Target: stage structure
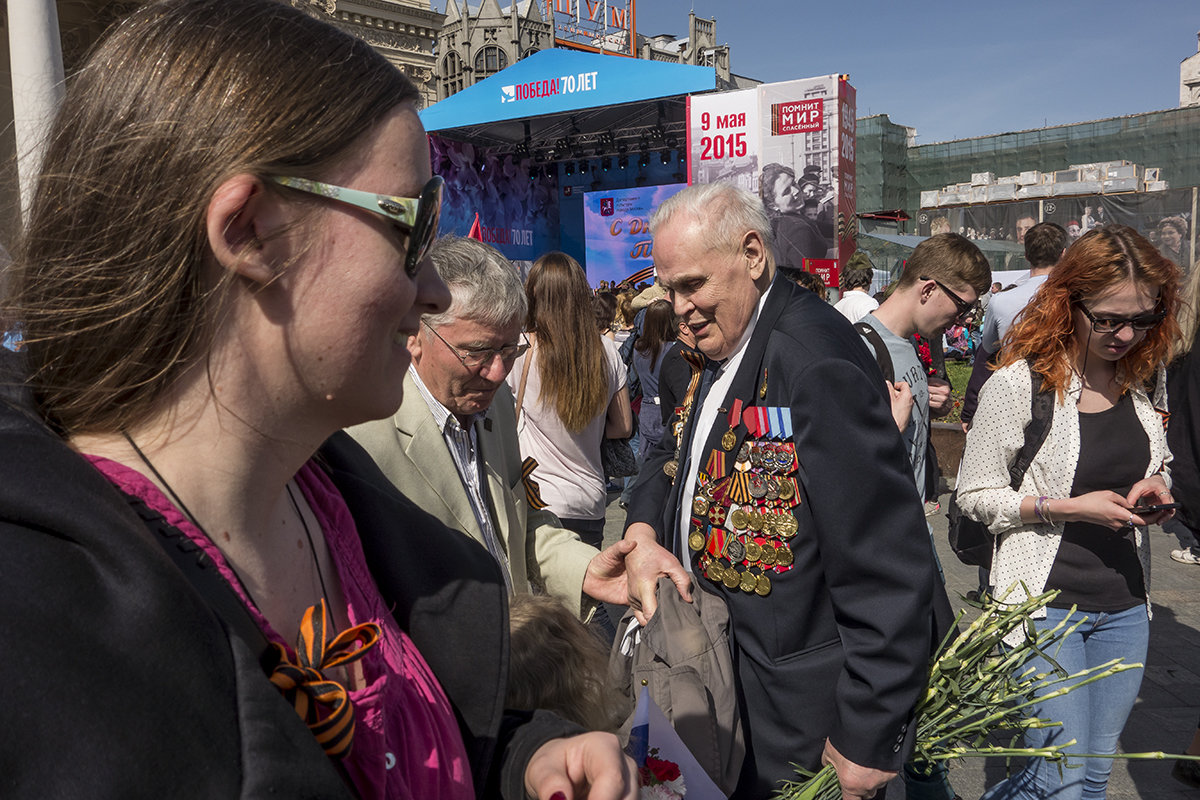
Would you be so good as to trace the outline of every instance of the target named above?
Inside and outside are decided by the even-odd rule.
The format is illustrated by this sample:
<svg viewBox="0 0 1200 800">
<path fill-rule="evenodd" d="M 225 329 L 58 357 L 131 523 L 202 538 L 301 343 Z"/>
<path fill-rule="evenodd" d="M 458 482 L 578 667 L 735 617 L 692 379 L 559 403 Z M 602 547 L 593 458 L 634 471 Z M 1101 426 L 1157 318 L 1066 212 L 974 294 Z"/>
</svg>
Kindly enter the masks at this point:
<svg viewBox="0 0 1200 800">
<path fill-rule="evenodd" d="M 515 261 L 530 261 L 548 250 L 562 249 L 584 263 L 593 286 L 614 274 L 607 264 L 587 264 L 584 199 L 587 192 L 686 182 L 686 99 L 690 94 L 714 91 L 717 75 L 712 67 L 666 63 L 557 48 L 540 51 L 420 112 L 423 123 L 430 133 L 434 170 L 448 180 L 440 230 L 466 236 L 478 211 L 483 238 Z"/>
</svg>

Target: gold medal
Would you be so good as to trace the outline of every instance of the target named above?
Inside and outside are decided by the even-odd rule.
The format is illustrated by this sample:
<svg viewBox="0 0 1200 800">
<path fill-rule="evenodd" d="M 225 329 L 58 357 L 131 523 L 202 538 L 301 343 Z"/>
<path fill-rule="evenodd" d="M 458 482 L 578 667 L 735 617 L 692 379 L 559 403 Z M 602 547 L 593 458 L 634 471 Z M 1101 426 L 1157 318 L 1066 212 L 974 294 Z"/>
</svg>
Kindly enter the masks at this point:
<svg viewBox="0 0 1200 800">
<path fill-rule="evenodd" d="M 762 548 L 761 561 L 765 566 L 772 566 L 777 562 L 778 556 L 777 546 L 773 543 L 765 543 Z"/>
<path fill-rule="evenodd" d="M 762 515 L 756 512 L 747 512 L 748 520 L 748 527 L 755 532 L 762 532 L 763 528 L 763 519 Z"/>
<path fill-rule="evenodd" d="M 790 514 L 779 515 L 777 527 L 778 532 L 785 538 L 790 538 L 798 532 L 798 523 L 795 518 Z"/>
<path fill-rule="evenodd" d="M 764 573 L 757 576 L 756 581 L 755 593 L 763 598 L 771 592 L 771 582 L 768 576 Z"/>
<path fill-rule="evenodd" d="M 698 529 L 694 529 L 689 535 L 688 544 L 691 551 L 698 552 L 704 549 L 706 541 L 702 532 Z"/>
<path fill-rule="evenodd" d="M 729 517 L 735 530 L 743 530 L 747 528 L 748 524 L 748 513 L 739 507 L 730 513 Z"/>
<path fill-rule="evenodd" d="M 674 458 L 664 464 L 663 469 L 664 472 L 668 477 L 675 478 L 678 468 L 678 462 Z"/>
<path fill-rule="evenodd" d="M 778 566 L 785 567 L 791 566 L 794 560 L 794 554 L 786 544 L 778 544 L 776 547 L 776 562 Z"/>
<path fill-rule="evenodd" d="M 756 590 L 757 584 L 757 578 L 748 571 L 740 574 L 740 588 L 747 593 L 752 593 Z"/>
<path fill-rule="evenodd" d="M 735 429 L 739 423 L 741 418 L 743 402 L 741 399 L 735 399 L 730 410 L 728 417 L 728 430 L 722 435 L 721 442 L 721 447 L 727 451 L 731 451 L 737 442 L 737 438 L 735 433 Z"/>
<path fill-rule="evenodd" d="M 746 559 L 752 563 L 759 561 L 764 551 L 764 547 L 756 542 L 752 539 L 747 539 L 745 549 Z"/>
<path fill-rule="evenodd" d="M 723 579 L 723 568 L 715 561 L 710 561 L 705 568 L 705 575 L 711 580 L 716 583 L 722 583 Z"/>
<path fill-rule="evenodd" d="M 698 495 L 694 497 L 692 509 L 695 516 L 702 516 L 706 515 L 709 509 L 709 501 L 702 495 Z"/>
<path fill-rule="evenodd" d="M 790 500 L 794 493 L 794 486 L 791 480 L 783 480 L 779 482 L 778 494 L 779 498 L 786 500 Z"/>
<path fill-rule="evenodd" d="M 722 568 L 722 583 L 729 589 L 737 589 L 741 582 L 741 574 L 735 569 L 731 567 L 727 569 Z"/>
</svg>

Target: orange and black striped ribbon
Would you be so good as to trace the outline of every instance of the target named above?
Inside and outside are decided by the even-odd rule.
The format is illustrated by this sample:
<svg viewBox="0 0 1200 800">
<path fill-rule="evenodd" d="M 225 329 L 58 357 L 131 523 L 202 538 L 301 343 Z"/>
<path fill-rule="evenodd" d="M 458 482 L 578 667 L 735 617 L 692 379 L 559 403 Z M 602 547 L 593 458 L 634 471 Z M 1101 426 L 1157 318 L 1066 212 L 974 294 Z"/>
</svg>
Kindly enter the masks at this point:
<svg viewBox="0 0 1200 800">
<path fill-rule="evenodd" d="M 269 679 L 281 692 L 308 726 L 328 757 L 343 758 L 350 752 L 354 732 L 354 716 L 347 690 L 339 683 L 326 677 L 322 671 L 356 662 L 379 640 L 381 634 L 378 624 L 366 623 L 348 628 L 331 641 L 326 642 L 326 607 L 324 599 L 304 612 L 297 638 L 295 663 L 288 661 L 285 647 L 277 643 L 270 644 L 276 650 L 280 660 Z"/>
<path fill-rule="evenodd" d="M 700 384 L 704 369 L 707 361 L 705 356 L 700 352 L 688 349 L 684 349 L 681 354 L 684 359 L 692 368 L 692 374 L 683 403 L 684 407 L 690 407 Z"/>
<path fill-rule="evenodd" d="M 527 457 L 522 464 L 522 481 L 525 491 L 528 506 L 533 509 L 538 510 L 544 509 L 547 505 L 541 497 L 539 483 L 531 476 L 539 463 L 532 457 Z"/>
</svg>

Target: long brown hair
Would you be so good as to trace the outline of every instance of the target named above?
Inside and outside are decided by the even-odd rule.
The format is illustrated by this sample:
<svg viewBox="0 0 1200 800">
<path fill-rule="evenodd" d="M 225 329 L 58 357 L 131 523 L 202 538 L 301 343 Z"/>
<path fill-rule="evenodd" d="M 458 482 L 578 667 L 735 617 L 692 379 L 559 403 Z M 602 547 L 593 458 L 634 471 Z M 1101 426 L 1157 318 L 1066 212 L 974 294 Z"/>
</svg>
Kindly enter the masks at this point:
<svg viewBox="0 0 1200 800">
<path fill-rule="evenodd" d="M 1097 296 L 1129 279 L 1159 290 L 1158 306 L 1166 315 L 1162 323 L 1147 332 L 1143 339 L 1117 362 L 1117 380 L 1123 390 L 1146 383 L 1168 356 L 1178 331 L 1175 315 L 1178 302 L 1179 270 L 1136 231 L 1126 226 L 1110 225 L 1090 231 L 1070 246 L 1061 260 L 1007 333 L 1002 344 L 1000 367 L 1026 359 L 1034 370 L 1042 375 L 1046 388 L 1053 388 L 1061 400 L 1067 388 L 1078 357 L 1078 345 L 1074 335 L 1074 304 Z"/>
<path fill-rule="evenodd" d="M 412 83 L 365 43 L 276 0 L 177 0 L 145 5 L 117 26 L 69 83 L 65 99 L 52 128 L 25 235 L 16 256 L 11 314 L 24 325 L 34 396 L 44 418 L 62 433 L 110 432 L 129 427 L 149 414 L 187 370 L 206 361 L 230 277 L 209 270 L 211 256 L 203 220 L 216 188 L 234 175 L 300 174 L 317 178 L 354 152 L 357 141 L 395 108 L 418 97 Z"/>
<path fill-rule="evenodd" d="M 533 263 L 526 282 L 526 292 L 529 304 L 528 330 L 536 335 L 535 350 L 541 381 L 541 398 L 554 408 L 567 429 L 574 432 L 582 431 L 606 406 L 610 399 L 604 351 L 596 325 L 590 290 L 582 267 L 569 255 L 555 250 L 542 256 Z"/>
<path fill-rule="evenodd" d="M 648 306 L 642 324 L 642 332 L 634 345 L 635 350 L 647 356 L 652 369 L 657 362 L 664 345 L 675 340 L 677 333 L 677 320 L 670 302 L 664 299 L 654 301 Z"/>
</svg>

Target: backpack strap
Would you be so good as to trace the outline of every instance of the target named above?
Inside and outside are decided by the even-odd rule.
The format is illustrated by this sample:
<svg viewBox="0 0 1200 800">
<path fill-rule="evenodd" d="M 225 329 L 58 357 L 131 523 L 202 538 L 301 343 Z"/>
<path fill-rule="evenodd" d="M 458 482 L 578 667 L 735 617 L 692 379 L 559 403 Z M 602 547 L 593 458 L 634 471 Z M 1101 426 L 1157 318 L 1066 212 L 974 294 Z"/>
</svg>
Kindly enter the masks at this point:
<svg viewBox="0 0 1200 800">
<path fill-rule="evenodd" d="M 874 351 L 875 358 L 885 379 L 890 382 L 894 382 L 895 378 L 893 363 L 885 342 L 875 328 L 866 322 L 858 321 L 854 325 L 855 330 L 864 338 Z"/>
<path fill-rule="evenodd" d="M 1042 391 L 1043 375 L 1031 370 L 1031 421 L 1026 427 L 1024 433 L 1024 442 L 1009 470 L 1011 488 L 1015 490 L 1019 487 L 1032 461 L 1047 437 L 1052 422 L 1053 408 L 1056 396 L 1054 390 Z"/>
</svg>

